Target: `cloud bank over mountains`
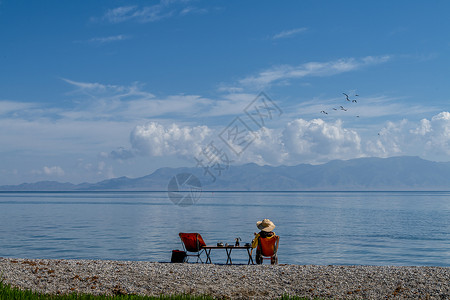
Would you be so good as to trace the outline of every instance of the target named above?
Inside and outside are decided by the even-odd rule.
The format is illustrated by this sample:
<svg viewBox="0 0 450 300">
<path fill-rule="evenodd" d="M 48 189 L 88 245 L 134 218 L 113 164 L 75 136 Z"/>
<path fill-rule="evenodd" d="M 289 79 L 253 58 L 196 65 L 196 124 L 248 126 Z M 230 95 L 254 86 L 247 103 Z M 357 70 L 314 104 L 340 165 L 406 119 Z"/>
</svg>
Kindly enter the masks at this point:
<svg viewBox="0 0 450 300">
<path fill-rule="evenodd" d="M 243 114 L 246 107 L 257 96 L 252 90 L 261 86 L 267 87 L 277 82 L 310 76 L 330 76 L 340 73 L 348 72 L 389 61 L 393 57 L 385 55 L 333 60 L 326 62 L 312 62 L 294 66 L 276 66 L 219 87 L 213 96 L 190 94 L 158 95 L 139 82 L 123 85 L 78 81 L 61 77 L 61 81 L 73 88 L 64 95 L 61 105 L 0 100 L 0 126 L 5 129 L 2 137 L 5 142 L 2 150 L 10 153 L 28 150 L 31 154 L 29 171 L 0 169 L 0 174 L 6 177 L 21 176 L 26 172 L 33 178 L 70 179 L 75 170 L 62 159 L 58 162 L 43 160 L 40 166 L 32 157 L 70 157 L 77 162 L 75 168 L 77 172 L 85 172 L 87 178 L 95 179 L 116 177 L 115 169 L 128 166 L 129 162 L 140 158 L 169 163 L 175 158 L 186 165 L 195 164 L 195 159 L 208 144 L 212 142 L 228 154 L 233 164 L 254 163 L 262 165 L 295 165 L 301 163 L 319 164 L 335 159 L 349 159 L 363 157 L 387 157 L 395 155 L 416 155 L 430 160 L 447 161 L 450 154 L 450 113 L 420 104 L 408 105 L 395 98 L 381 95 L 360 97 L 357 104 L 345 102 L 339 92 L 331 97 L 304 99 L 283 108 L 284 99 L 272 99 L 283 109 L 283 117 L 261 128 L 253 129 L 251 144 L 238 156 L 219 138 L 221 132 L 234 118 Z M 345 112 L 338 109 L 341 100 L 347 108 Z M 319 113 L 326 109 L 331 113 L 326 115 Z"/>
<path fill-rule="evenodd" d="M 155 161 L 170 163 L 174 158 L 188 166 L 195 164 L 195 158 L 211 142 L 228 153 L 232 164 L 255 163 L 262 165 L 295 165 L 301 163 L 322 163 L 335 159 L 349 159 L 361 157 L 387 157 L 395 155 L 416 155 L 430 160 L 447 161 L 450 154 L 450 113 L 446 111 L 436 112 L 434 108 L 419 105 L 407 106 L 385 96 L 366 97 L 345 112 L 337 111 L 328 115 L 320 114 L 320 110 L 333 108 L 341 98 L 306 99 L 299 104 L 285 107 L 277 101 L 283 110 L 283 117 L 252 132 L 253 141 L 242 154 L 236 156 L 218 136 L 234 118 L 243 114 L 244 108 L 255 98 L 255 94 L 222 89 L 217 97 L 207 97 L 187 94 L 159 96 L 146 90 L 143 84 L 117 85 L 61 79 L 74 88 L 65 97 L 64 105 L 48 107 L 44 104 L 0 100 L 0 125 L 4 129 L 2 137 L 4 141 L 2 150 L 10 153 L 28 150 L 30 158 L 29 170 L 1 169 L 0 173 L 9 178 L 24 176 L 27 171 L 31 178 L 67 179 L 75 182 L 70 175 L 76 172 L 86 172 L 84 178 L 95 180 L 117 176 L 116 170 L 139 158 L 144 158 Z M 66 164 L 67 158 L 57 161 L 43 159 L 40 166 L 33 157 L 61 157 L 65 155 L 77 161 L 75 166 Z M 356 113 L 361 114 L 360 118 L 355 118 Z M 428 117 L 423 119 L 424 112 Z"/>
<path fill-rule="evenodd" d="M 234 155 L 233 160 L 238 163 L 245 163 L 254 162 L 259 164 L 276 165 L 284 164 L 293 165 L 304 162 L 313 163 L 321 163 L 335 159 L 346 159 L 375 156 L 380 157 L 387 157 L 395 155 L 419 155 L 427 158 L 427 153 L 433 153 L 436 157 L 445 159 L 450 153 L 450 112 L 442 112 L 429 119 L 423 119 L 418 122 L 409 121 L 405 119 L 397 122 L 388 122 L 376 133 L 371 136 L 364 135 L 354 128 L 346 127 L 342 119 L 331 122 L 318 118 L 310 120 L 299 118 L 289 122 L 281 128 L 272 129 L 268 128 L 262 128 L 254 132 L 256 138 L 252 143 L 240 156 Z M 176 155 L 188 159 L 194 159 L 210 141 L 215 141 L 223 149 L 233 155 L 224 143 L 220 144 L 218 137 L 222 128 L 211 128 L 207 126 L 181 126 L 174 123 L 167 125 L 156 122 L 151 122 L 134 127 L 130 136 L 131 147 L 129 151 L 135 154 L 155 157 Z"/>
</svg>

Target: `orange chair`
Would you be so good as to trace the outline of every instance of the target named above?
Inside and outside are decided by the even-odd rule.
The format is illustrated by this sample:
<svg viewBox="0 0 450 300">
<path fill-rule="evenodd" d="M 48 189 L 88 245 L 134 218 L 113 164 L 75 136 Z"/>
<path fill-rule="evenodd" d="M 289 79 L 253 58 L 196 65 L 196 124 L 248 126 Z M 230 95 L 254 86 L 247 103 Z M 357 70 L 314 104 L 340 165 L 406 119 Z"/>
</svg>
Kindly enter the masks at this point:
<svg viewBox="0 0 450 300">
<path fill-rule="evenodd" d="M 189 256 L 197 256 L 197 263 L 199 259 L 202 263 L 204 263 L 203 262 L 200 256 L 203 251 L 204 251 L 203 247 L 207 245 L 206 244 L 203 239 L 201 235 L 198 233 L 179 233 L 183 246 L 186 252 L 196 253 L 194 254 L 187 254 L 187 261 Z"/>
<path fill-rule="evenodd" d="M 271 260 L 271 264 L 278 264 L 278 260 L 277 253 L 279 242 L 280 237 L 276 235 L 275 235 L 271 237 L 263 238 L 259 237 L 258 239 L 258 243 L 256 255 L 256 262 L 262 264 L 264 259 L 269 259 Z"/>
</svg>

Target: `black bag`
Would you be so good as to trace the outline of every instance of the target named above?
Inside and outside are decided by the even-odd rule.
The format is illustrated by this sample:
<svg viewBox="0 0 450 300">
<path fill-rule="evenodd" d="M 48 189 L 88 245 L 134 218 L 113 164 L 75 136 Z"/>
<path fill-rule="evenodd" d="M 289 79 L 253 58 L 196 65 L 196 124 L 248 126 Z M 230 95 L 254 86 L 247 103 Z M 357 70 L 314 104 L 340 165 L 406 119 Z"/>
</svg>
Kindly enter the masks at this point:
<svg viewBox="0 0 450 300">
<path fill-rule="evenodd" d="M 176 250 L 172 250 L 172 254 L 171 261 L 173 263 L 181 263 L 185 262 L 187 256 L 185 251 Z"/>
</svg>

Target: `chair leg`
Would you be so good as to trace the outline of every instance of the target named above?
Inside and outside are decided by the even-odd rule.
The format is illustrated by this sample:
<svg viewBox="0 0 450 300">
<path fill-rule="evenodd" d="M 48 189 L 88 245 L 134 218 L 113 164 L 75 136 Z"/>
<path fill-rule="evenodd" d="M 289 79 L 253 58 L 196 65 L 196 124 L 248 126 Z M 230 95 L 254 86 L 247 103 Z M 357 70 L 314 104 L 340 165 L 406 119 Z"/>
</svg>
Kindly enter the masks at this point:
<svg viewBox="0 0 450 300">
<path fill-rule="evenodd" d="M 201 258 L 201 254 L 204 252 L 202 251 L 198 253 L 197 256 L 197 264 L 199 259 L 202 264 L 204 263 L 202 259 Z"/>
<path fill-rule="evenodd" d="M 262 264 L 263 262 L 263 258 L 259 250 L 257 249 L 255 257 L 256 264 Z"/>
<path fill-rule="evenodd" d="M 278 258 L 276 254 L 275 255 L 271 257 L 271 263 L 272 265 L 277 264 L 278 264 Z"/>
</svg>

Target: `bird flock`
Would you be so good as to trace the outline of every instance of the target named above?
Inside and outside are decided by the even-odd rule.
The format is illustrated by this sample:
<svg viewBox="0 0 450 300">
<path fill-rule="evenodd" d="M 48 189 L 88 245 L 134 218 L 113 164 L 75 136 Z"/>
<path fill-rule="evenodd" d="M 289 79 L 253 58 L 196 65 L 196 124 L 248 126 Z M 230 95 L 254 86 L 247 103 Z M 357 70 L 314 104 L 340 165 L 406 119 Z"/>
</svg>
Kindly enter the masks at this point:
<svg viewBox="0 0 450 300">
<path fill-rule="evenodd" d="M 352 97 L 345 93 L 341 93 L 345 96 L 345 100 L 348 102 L 352 103 L 356 103 L 358 102 L 356 98 L 354 97 L 360 97 L 358 96 L 360 95 L 356 94 Z M 341 110 L 342 111 L 348 111 L 348 108 L 346 108 L 342 105 L 340 105 L 339 108 L 333 107 L 332 109 L 335 111 Z M 319 112 L 326 115 L 328 115 L 328 112 L 324 110 L 323 110 Z M 358 118 L 359 118 L 359 115 L 355 116 Z M 350 99 L 353 98 L 355 99 Z"/>
</svg>

